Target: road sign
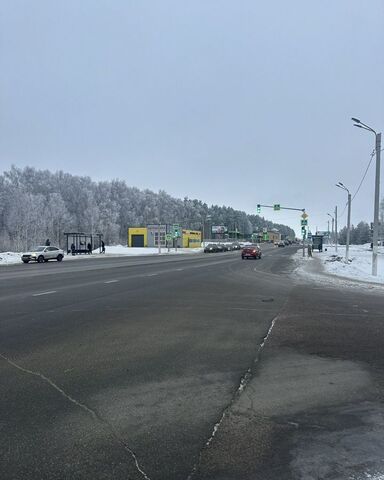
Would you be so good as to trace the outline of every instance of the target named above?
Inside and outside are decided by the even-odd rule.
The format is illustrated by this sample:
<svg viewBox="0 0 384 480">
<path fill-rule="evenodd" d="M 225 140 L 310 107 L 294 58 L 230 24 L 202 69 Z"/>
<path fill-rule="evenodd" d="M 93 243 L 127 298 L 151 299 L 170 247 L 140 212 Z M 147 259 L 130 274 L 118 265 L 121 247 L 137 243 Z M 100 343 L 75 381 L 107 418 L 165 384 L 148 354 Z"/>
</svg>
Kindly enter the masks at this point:
<svg viewBox="0 0 384 480">
<path fill-rule="evenodd" d="M 308 224 L 308 220 L 306 219 L 302 219 L 301 222 L 302 227 L 303 226 L 307 226 Z"/>
<path fill-rule="evenodd" d="M 264 233 L 263 236 L 263 240 L 266 241 L 269 239 L 268 233 Z"/>
<path fill-rule="evenodd" d="M 307 214 L 304 212 L 301 216 L 304 220 L 308 218 L 308 214 Z"/>
<path fill-rule="evenodd" d="M 166 241 L 171 241 L 172 239 L 172 235 L 170 234 L 166 234 L 165 239 L 166 237 Z"/>
<path fill-rule="evenodd" d="M 281 207 L 280 208 L 280 204 L 274 204 L 273 208 L 274 208 L 275 211 L 279 211 Z"/>
</svg>

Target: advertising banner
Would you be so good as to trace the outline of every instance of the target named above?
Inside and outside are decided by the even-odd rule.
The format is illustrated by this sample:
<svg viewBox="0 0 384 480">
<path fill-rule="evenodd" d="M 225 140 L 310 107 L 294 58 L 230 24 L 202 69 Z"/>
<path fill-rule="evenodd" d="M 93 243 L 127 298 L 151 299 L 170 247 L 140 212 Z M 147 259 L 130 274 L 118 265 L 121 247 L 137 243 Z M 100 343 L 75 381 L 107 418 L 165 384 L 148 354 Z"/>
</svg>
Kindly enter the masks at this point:
<svg viewBox="0 0 384 480">
<path fill-rule="evenodd" d="M 223 234 L 228 232 L 228 228 L 227 227 L 223 225 L 217 226 L 213 225 L 212 228 L 212 234 Z"/>
</svg>

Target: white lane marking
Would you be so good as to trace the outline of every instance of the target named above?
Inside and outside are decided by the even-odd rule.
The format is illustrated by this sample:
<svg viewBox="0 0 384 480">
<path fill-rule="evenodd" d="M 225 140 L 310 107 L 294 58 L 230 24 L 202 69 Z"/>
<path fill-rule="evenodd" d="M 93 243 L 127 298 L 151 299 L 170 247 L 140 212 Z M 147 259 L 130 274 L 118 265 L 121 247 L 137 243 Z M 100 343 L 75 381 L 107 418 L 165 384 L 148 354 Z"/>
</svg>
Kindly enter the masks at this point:
<svg viewBox="0 0 384 480">
<path fill-rule="evenodd" d="M 119 281 L 117 280 L 108 280 L 110 281 L 106 281 L 103 283 L 108 284 L 115 283 Z"/>
<path fill-rule="evenodd" d="M 36 297 L 37 296 L 47 295 L 52 294 L 57 292 L 55 291 L 49 291 L 40 293 L 36 294 L 34 294 L 32 295 Z"/>
<path fill-rule="evenodd" d="M 156 276 L 159 274 L 157 273 L 150 273 L 152 274 L 147 274 L 143 276 L 148 277 Z"/>
<path fill-rule="evenodd" d="M 173 271 L 181 271 L 185 270 L 182 268 L 178 268 L 180 269 L 176 269 Z"/>
</svg>

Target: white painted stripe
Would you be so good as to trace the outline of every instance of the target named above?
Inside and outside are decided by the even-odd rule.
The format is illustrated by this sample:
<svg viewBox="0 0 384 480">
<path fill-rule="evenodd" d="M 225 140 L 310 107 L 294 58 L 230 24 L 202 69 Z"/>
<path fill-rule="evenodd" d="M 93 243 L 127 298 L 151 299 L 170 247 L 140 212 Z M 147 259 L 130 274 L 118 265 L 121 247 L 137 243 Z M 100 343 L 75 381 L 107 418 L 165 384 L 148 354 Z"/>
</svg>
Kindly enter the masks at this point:
<svg viewBox="0 0 384 480">
<path fill-rule="evenodd" d="M 150 273 L 152 274 L 147 274 L 144 276 L 149 277 L 156 276 L 159 274 L 157 273 Z"/>
<path fill-rule="evenodd" d="M 108 280 L 110 281 L 106 281 L 103 283 L 107 284 L 114 283 L 118 282 L 118 280 Z"/>
<path fill-rule="evenodd" d="M 32 295 L 36 297 L 37 296 L 47 295 L 52 294 L 57 292 L 55 291 L 49 291 L 40 293 L 36 294 L 34 294 Z"/>
</svg>

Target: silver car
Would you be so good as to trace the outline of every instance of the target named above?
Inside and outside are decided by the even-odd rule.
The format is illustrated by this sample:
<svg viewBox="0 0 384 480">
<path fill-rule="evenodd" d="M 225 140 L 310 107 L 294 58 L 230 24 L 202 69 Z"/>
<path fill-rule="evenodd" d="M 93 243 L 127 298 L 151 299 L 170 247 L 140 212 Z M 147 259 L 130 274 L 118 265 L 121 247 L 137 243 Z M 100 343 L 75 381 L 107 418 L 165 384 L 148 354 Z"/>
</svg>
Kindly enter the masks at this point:
<svg viewBox="0 0 384 480">
<path fill-rule="evenodd" d="M 21 258 L 24 263 L 28 263 L 31 261 L 35 261 L 39 263 L 48 262 L 48 260 L 56 260 L 60 263 L 64 257 L 64 251 L 58 247 L 52 246 L 36 246 L 31 251 L 23 253 Z"/>
</svg>

